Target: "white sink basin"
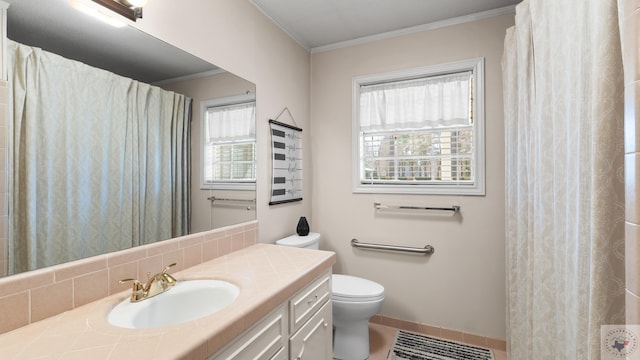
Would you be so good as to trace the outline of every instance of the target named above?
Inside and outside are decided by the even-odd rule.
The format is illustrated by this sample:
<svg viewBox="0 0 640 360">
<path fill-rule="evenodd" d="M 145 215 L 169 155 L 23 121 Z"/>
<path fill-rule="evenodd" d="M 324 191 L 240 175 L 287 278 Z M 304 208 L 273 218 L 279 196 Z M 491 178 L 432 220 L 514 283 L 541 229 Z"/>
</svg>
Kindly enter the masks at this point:
<svg viewBox="0 0 640 360">
<path fill-rule="evenodd" d="M 231 304 L 239 294 L 239 288 L 235 285 L 225 281 L 217 280 L 189 280 L 177 282 L 170 290 L 148 299 L 133 303 L 128 299 L 118 304 L 108 315 L 108 322 L 115 326 L 134 329 L 146 329 L 173 325 L 201 318 L 212 314 Z"/>
</svg>

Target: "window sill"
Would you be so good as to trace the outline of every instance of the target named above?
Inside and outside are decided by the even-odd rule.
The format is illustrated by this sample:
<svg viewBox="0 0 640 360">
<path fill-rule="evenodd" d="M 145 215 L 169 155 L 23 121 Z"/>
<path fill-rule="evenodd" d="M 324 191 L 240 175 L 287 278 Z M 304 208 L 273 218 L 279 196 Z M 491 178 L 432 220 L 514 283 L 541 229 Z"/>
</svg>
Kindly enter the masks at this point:
<svg viewBox="0 0 640 360">
<path fill-rule="evenodd" d="M 256 183 L 222 183 L 220 184 L 201 184 L 200 189 L 203 190 L 228 190 L 249 191 L 256 191 Z"/>
<path fill-rule="evenodd" d="M 351 191 L 354 193 L 388 194 L 410 194 L 433 195 L 450 195 L 454 196 L 458 195 L 485 196 L 485 187 L 479 184 L 471 185 L 388 185 L 378 185 L 356 184 Z"/>
</svg>

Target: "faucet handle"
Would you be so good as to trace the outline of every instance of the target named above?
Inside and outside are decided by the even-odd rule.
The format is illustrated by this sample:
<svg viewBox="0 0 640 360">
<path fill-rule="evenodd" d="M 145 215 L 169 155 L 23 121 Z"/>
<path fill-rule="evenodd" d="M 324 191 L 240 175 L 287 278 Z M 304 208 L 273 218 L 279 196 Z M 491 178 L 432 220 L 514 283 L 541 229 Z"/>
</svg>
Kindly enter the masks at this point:
<svg viewBox="0 0 640 360">
<path fill-rule="evenodd" d="M 137 279 L 127 278 L 129 279 L 125 279 L 119 280 L 119 284 L 122 284 L 130 281 L 133 282 L 132 291 L 130 299 L 131 302 L 136 302 L 142 300 L 144 297 L 144 287 L 142 283 L 138 280 Z"/>
<path fill-rule="evenodd" d="M 167 272 L 170 268 L 177 265 L 177 263 L 174 263 L 170 264 L 164 268 L 164 270 L 162 272 L 163 274 Z"/>
<path fill-rule="evenodd" d="M 164 280 L 168 287 L 174 286 L 177 281 L 171 274 L 167 273 L 168 269 L 176 265 L 176 263 L 173 263 L 169 265 L 163 270 L 161 274 Z"/>
<path fill-rule="evenodd" d="M 123 279 L 118 281 L 119 284 L 123 284 L 130 281 L 133 282 L 134 287 L 135 286 L 139 284 L 141 285 L 141 282 L 139 280 L 131 278 L 126 278 L 128 279 Z"/>
</svg>

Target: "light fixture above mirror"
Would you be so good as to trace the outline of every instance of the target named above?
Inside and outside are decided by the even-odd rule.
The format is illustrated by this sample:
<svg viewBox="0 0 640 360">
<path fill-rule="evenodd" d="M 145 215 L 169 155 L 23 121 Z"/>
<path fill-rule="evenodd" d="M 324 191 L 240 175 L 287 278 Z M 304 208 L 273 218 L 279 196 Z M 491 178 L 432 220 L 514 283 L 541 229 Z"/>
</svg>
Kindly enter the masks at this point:
<svg viewBox="0 0 640 360">
<path fill-rule="evenodd" d="M 81 11 L 97 18 L 107 23 L 116 27 L 121 27 L 126 26 L 126 23 L 120 20 L 119 16 L 122 16 L 130 20 L 135 21 L 139 18 L 142 18 L 142 11 L 143 7 L 147 2 L 147 0 L 71 0 L 71 5 L 75 8 Z M 96 4 L 102 7 L 95 6 Z"/>
<path fill-rule="evenodd" d="M 147 0 L 91 0 L 94 2 L 99 4 L 104 7 L 135 22 L 137 18 L 142 18 L 142 7 L 146 4 Z"/>
</svg>

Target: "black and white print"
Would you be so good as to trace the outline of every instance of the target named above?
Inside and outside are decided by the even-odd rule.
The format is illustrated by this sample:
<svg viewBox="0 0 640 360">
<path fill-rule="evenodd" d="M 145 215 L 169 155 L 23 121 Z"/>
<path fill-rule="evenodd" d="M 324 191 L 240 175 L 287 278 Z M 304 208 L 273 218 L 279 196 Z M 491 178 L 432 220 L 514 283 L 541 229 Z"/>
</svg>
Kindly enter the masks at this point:
<svg viewBox="0 0 640 360">
<path fill-rule="evenodd" d="M 302 148 L 301 144 L 302 136 L 302 129 L 286 124 L 278 122 L 274 120 L 270 120 L 272 144 L 272 152 L 273 174 L 270 206 L 271 205 L 302 200 Z"/>
</svg>

